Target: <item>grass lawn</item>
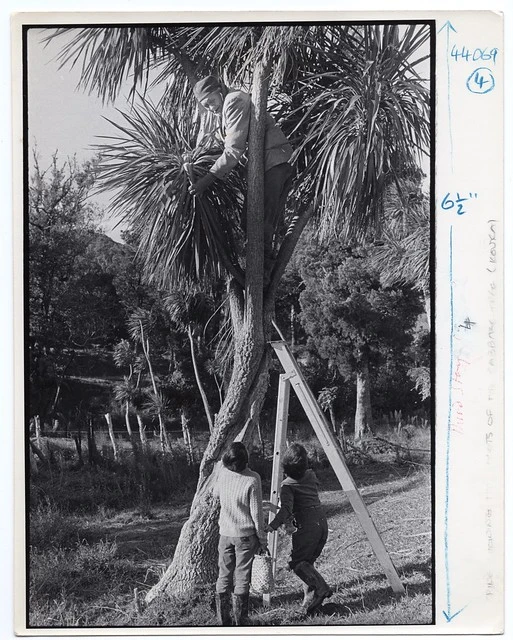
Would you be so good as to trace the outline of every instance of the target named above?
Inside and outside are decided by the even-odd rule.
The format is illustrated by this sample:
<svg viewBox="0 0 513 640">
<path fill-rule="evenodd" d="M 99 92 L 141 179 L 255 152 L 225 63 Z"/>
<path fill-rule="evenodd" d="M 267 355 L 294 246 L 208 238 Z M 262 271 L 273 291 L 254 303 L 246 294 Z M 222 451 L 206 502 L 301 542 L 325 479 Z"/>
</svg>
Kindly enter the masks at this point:
<svg viewBox="0 0 513 640">
<path fill-rule="evenodd" d="M 30 626 L 41 626 L 216 626 L 216 621 L 211 606 L 211 588 L 198 591 L 197 597 L 184 601 L 164 599 L 138 612 L 134 599 L 135 587 L 142 594 L 155 584 L 171 558 L 182 526 L 188 515 L 189 503 L 185 501 L 153 508 L 142 513 L 135 510 L 114 511 L 104 508 L 91 515 L 64 515 L 55 508 L 47 507 L 33 513 L 31 521 L 32 543 L 30 558 Z M 317 566 L 334 590 L 334 596 L 326 602 L 318 615 L 306 618 L 298 611 L 302 593 L 300 580 L 286 568 L 291 538 L 284 533 L 280 534 L 279 555 L 276 589 L 269 608 L 264 607 L 261 598 L 251 597 L 250 620 L 254 626 L 393 624 L 428 624 L 432 621 L 431 582 L 431 506 L 429 466 L 377 464 L 359 467 L 354 473 L 357 484 L 406 588 L 406 596 L 398 597 L 393 593 L 347 500 L 331 471 L 322 474 L 323 491 L 320 497 L 326 507 L 330 531 L 327 544 Z"/>
</svg>

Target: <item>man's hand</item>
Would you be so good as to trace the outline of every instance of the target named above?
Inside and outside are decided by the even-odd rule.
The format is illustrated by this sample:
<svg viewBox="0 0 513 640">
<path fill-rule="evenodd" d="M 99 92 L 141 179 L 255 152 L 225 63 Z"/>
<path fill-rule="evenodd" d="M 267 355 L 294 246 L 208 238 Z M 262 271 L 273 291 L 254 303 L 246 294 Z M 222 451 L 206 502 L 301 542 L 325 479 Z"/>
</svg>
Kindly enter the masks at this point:
<svg viewBox="0 0 513 640">
<path fill-rule="evenodd" d="M 273 533 L 275 530 L 268 524 L 264 526 L 264 532 L 267 533 Z"/>
<path fill-rule="evenodd" d="M 262 543 L 257 553 L 257 555 L 266 555 L 270 553 L 267 544 Z"/>
<path fill-rule="evenodd" d="M 215 177 L 213 173 L 207 171 L 206 175 L 201 178 L 195 183 L 190 185 L 189 190 L 190 194 L 198 196 L 201 195 L 205 190 L 209 188 L 211 184 L 215 181 Z"/>
</svg>

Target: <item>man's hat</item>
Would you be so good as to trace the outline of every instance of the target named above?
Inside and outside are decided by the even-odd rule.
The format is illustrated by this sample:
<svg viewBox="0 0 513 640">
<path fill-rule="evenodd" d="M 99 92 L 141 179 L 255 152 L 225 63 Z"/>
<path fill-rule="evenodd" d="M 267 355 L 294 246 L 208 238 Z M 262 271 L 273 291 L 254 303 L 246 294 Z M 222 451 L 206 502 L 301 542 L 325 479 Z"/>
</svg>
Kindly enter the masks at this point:
<svg viewBox="0 0 513 640">
<path fill-rule="evenodd" d="M 198 101 L 201 101 L 213 92 L 221 90 L 221 85 L 219 79 L 214 76 L 210 75 L 200 80 L 194 85 L 193 90 L 195 96 Z"/>
</svg>

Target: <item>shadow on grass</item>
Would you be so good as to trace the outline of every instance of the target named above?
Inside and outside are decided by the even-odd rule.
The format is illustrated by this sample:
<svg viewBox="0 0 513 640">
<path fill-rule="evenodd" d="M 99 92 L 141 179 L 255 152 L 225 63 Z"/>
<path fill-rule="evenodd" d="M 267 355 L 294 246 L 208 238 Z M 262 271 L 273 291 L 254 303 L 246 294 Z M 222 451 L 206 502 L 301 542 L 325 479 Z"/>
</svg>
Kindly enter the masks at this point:
<svg viewBox="0 0 513 640">
<path fill-rule="evenodd" d="M 401 573 L 406 593 L 402 595 L 395 594 L 389 585 L 376 587 L 376 582 L 383 582 L 383 574 L 379 573 L 366 576 L 360 580 L 353 579 L 340 585 L 341 589 L 334 594 L 332 601 L 327 601 L 316 611 L 319 616 L 333 617 L 333 624 L 340 624 L 340 619 L 352 614 L 365 613 L 405 600 L 409 600 L 418 595 L 428 595 L 432 593 L 431 572 L 431 564 L 429 560 L 421 563 L 410 563 L 402 568 Z M 300 603 L 303 595 L 298 591 L 278 595 L 273 598 L 273 608 L 296 606 L 298 611 L 297 621 L 292 624 L 301 624 L 301 620 L 307 620 L 306 616 L 300 614 Z M 423 579 L 418 582 L 408 582 L 417 574 L 421 574 Z M 311 624 L 316 616 L 307 618 Z"/>
<path fill-rule="evenodd" d="M 117 521 L 101 524 L 90 528 L 83 537 L 90 543 L 105 539 L 116 542 L 118 549 L 118 554 L 123 557 L 149 557 L 153 561 L 170 560 L 177 544 L 182 527 L 188 516 L 189 506 L 181 506 L 171 509 L 167 509 L 150 518 L 135 517 L 132 521 Z"/>
<path fill-rule="evenodd" d="M 364 485 L 363 487 L 356 482 L 357 487 L 360 489 L 363 500 L 367 506 L 371 505 L 384 497 L 406 492 L 415 488 L 425 483 L 425 479 L 420 474 L 415 474 L 408 479 L 408 473 L 403 478 L 404 482 L 398 482 L 396 487 L 390 487 L 390 484 L 396 480 L 401 480 L 401 478 L 387 478 L 382 482 L 383 486 L 377 487 L 374 490 L 366 491 Z M 352 512 L 352 508 L 337 479 L 334 486 L 324 484 L 322 500 L 328 518 L 334 516 L 347 513 Z M 342 492 L 342 502 L 338 503 L 331 502 L 326 492 Z"/>
</svg>

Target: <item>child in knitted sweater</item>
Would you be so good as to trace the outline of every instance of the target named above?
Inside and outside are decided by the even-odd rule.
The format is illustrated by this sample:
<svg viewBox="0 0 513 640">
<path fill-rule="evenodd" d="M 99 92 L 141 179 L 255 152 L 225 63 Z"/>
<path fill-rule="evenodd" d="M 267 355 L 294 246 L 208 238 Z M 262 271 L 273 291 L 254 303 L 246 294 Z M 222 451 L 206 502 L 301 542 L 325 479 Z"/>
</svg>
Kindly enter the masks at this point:
<svg viewBox="0 0 513 640">
<path fill-rule="evenodd" d="M 219 573 L 216 585 L 216 609 L 219 622 L 224 626 L 229 626 L 232 621 L 230 617 L 230 594 L 232 594 L 232 610 L 233 622 L 236 626 L 243 625 L 247 622 L 249 604 L 249 591 L 253 559 L 256 553 L 265 551 L 267 544 L 267 537 L 264 530 L 261 480 L 259 475 L 248 467 L 248 454 L 244 444 L 235 441 L 222 458 L 223 465 L 220 469 L 214 491 L 220 502 L 219 528 L 220 532 L 218 565 Z"/>
<path fill-rule="evenodd" d="M 328 530 L 327 521 L 319 497 L 319 482 L 313 470 L 308 469 L 307 451 L 300 443 L 292 443 L 283 456 L 283 469 L 286 476 L 281 485 L 280 498 L 280 508 L 275 517 L 264 530 L 272 532 L 293 517 L 296 530 L 292 536 L 292 551 L 289 566 L 305 584 L 303 606 L 308 614 L 313 613 L 322 603 L 324 599 L 332 595 L 332 591 L 323 578 L 313 566 L 323 549 L 327 540 Z"/>
</svg>

